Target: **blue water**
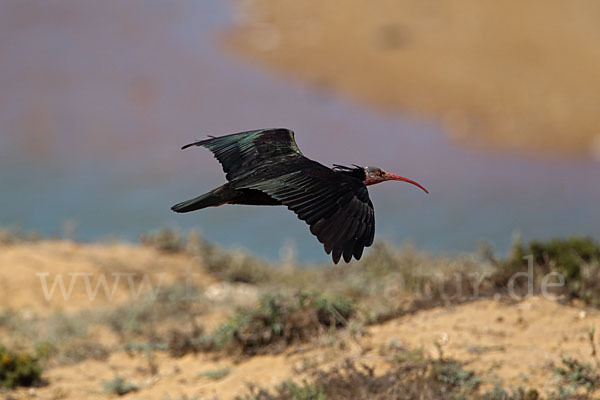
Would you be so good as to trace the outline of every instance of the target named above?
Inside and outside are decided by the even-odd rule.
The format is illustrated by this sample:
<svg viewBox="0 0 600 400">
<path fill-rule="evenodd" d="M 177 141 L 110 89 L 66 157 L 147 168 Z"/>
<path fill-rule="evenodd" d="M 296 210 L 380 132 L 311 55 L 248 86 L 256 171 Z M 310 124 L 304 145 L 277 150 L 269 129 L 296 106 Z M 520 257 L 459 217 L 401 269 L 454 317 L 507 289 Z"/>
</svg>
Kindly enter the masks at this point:
<svg viewBox="0 0 600 400">
<path fill-rule="evenodd" d="M 366 106 L 283 78 L 224 49 L 219 43 L 232 15 L 231 4 L 219 1 L 112 1 L 102 2 L 13 0 L 0 3 L 0 226 L 16 226 L 50 235 L 61 234 L 64 221 L 77 221 L 75 239 L 90 241 L 114 237 L 133 240 L 142 232 L 166 226 L 199 229 L 207 239 L 227 247 L 241 247 L 267 259 L 278 259 L 282 245 L 294 242 L 300 261 L 326 261 L 328 257 L 303 223 L 282 207 L 227 206 L 179 216 L 169 211 L 171 205 L 209 190 L 225 181 L 219 165 L 207 150 L 196 148 L 180 151 L 181 145 L 203 137 L 263 127 L 288 127 L 295 130 L 298 144 L 306 155 L 324 163 L 374 165 L 419 181 L 431 191 L 430 196 L 407 184 L 389 183 L 369 188 L 377 216 L 377 237 L 399 244 L 409 241 L 425 251 L 454 253 L 473 250 L 483 241 L 491 243 L 498 252 L 506 252 L 515 231 L 526 239 L 582 234 L 600 238 L 600 187 L 598 180 L 600 165 L 592 161 L 529 157 L 504 153 L 492 154 L 458 146 L 447 140 L 438 122 L 374 111 Z"/>
</svg>

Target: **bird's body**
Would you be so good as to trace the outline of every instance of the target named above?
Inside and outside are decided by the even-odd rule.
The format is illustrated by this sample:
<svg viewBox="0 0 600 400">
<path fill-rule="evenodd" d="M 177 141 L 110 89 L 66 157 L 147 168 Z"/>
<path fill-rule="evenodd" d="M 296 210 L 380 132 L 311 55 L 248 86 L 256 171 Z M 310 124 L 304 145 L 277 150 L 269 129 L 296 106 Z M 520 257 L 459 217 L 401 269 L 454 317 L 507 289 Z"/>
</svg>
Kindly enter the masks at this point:
<svg viewBox="0 0 600 400">
<path fill-rule="evenodd" d="M 296 145 L 293 132 L 286 129 L 264 129 L 211 138 L 189 144 L 185 148 L 195 145 L 208 148 L 220 162 L 226 175 L 227 183 L 201 196 L 172 206 L 173 211 L 184 213 L 209 207 L 228 204 L 263 205 L 284 205 L 297 214 L 298 218 L 310 225 L 310 230 L 324 245 L 327 254 L 333 253 L 333 260 L 336 264 L 342 256 L 347 263 L 353 258 L 360 259 L 364 249 L 373 243 L 375 228 L 374 210 L 366 186 L 388 180 L 405 180 L 425 189 L 415 182 L 372 167 L 345 167 L 337 165 L 332 169 L 305 157 Z"/>
</svg>

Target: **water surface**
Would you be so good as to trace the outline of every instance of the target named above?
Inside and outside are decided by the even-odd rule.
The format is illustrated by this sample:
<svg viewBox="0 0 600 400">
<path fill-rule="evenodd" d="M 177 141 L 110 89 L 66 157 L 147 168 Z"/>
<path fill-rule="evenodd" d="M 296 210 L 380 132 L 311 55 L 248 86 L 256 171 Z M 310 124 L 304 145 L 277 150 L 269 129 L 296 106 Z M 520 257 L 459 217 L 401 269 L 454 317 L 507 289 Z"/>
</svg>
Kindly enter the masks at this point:
<svg viewBox="0 0 600 400">
<path fill-rule="evenodd" d="M 219 46 L 219 38 L 230 22 L 231 4 L 218 1 L 111 1 L 103 2 L 11 0 L 0 3 L 0 226 L 13 225 L 51 235 L 60 234 L 65 220 L 77 221 L 76 239 L 95 240 L 112 237 L 134 240 L 142 232 L 166 226 L 200 229 L 206 238 L 227 247 L 242 247 L 266 258 L 277 259 L 282 245 L 294 242 L 301 261 L 325 261 L 327 257 L 304 223 L 282 207 L 222 207 L 186 215 L 176 215 L 168 209 L 173 204 L 209 190 L 225 181 L 220 167 L 207 150 L 196 148 L 180 151 L 179 146 L 210 134 L 217 135 L 263 127 L 289 127 L 296 131 L 297 142 L 306 155 L 324 163 L 369 164 L 418 180 L 430 190 L 430 196 L 407 184 L 389 183 L 369 189 L 376 207 L 377 236 L 399 244 L 409 241 L 425 251 L 453 253 L 474 250 L 482 240 L 491 243 L 498 252 L 505 252 L 515 231 L 527 239 L 582 234 L 600 238 L 600 205 L 599 164 L 593 162 L 487 153 L 459 147 L 447 140 L 440 125 L 432 121 L 382 113 L 325 92 L 295 83 L 254 65 Z"/>
</svg>

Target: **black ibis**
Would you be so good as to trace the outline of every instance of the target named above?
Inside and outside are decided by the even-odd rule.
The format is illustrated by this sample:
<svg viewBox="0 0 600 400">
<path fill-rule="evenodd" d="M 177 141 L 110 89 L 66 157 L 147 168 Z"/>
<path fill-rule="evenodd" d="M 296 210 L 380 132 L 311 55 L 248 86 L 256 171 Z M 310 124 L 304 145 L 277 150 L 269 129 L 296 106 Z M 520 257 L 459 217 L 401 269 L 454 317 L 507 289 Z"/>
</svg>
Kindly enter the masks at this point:
<svg viewBox="0 0 600 400">
<path fill-rule="evenodd" d="M 171 210 L 181 213 L 228 204 L 261 205 L 284 205 L 310 226 L 310 230 L 324 246 L 327 255 L 332 253 L 333 262 L 337 264 L 342 256 L 347 263 L 353 258 L 359 260 L 365 248 L 373 244 L 375 229 L 374 209 L 368 194 L 367 186 L 391 180 L 407 182 L 417 186 L 427 193 L 426 189 L 415 181 L 390 173 L 375 167 L 346 166 L 334 165 L 332 169 L 304 156 L 295 142 L 293 130 L 279 128 L 247 131 L 195 142 L 181 147 L 202 146 L 208 148 L 220 163 L 226 175 L 227 183 L 200 196 L 173 206 Z"/>
</svg>

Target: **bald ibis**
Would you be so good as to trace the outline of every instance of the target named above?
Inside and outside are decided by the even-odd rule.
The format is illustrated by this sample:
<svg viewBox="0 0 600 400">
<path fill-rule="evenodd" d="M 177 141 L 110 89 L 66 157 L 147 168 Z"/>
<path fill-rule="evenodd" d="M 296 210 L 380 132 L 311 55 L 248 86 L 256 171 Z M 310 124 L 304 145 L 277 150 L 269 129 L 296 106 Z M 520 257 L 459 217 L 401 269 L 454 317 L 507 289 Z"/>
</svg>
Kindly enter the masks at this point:
<svg viewBox="0 0 600 400">
<path fill-rule="evenodd" d="M 279 128 L 248 131 L 198 141 L 182 147 L 202 146 L 208 148 L 220 163 L 226 175 L 227 183 L 200 196 L 173 206 L 171 210 L 181 213 L 228 204 L 261 205 L 284 205 L 310 226 L 310 230 L 324 246 L 327 255 L 332 253 L 333 262 L 337 264 L 342 256 L 347 263 L 353 258 L 359 260 L 365 247 L 372 245 L 374 238 L 375 222 L 373 205 L 368 195 L 367 186 L 391 180 L 404 181 L 417 186 L 427 193 L 426 189 L 416 182 L 375 167 L 347 167 L 339 165 L 329 168 L 304 156 L 295 142 L 293 130 Z"/>
</svg>

